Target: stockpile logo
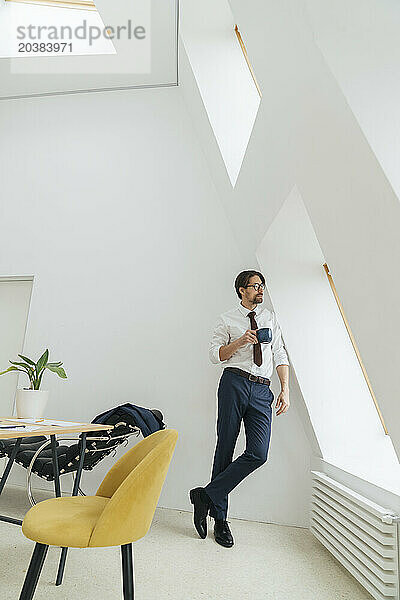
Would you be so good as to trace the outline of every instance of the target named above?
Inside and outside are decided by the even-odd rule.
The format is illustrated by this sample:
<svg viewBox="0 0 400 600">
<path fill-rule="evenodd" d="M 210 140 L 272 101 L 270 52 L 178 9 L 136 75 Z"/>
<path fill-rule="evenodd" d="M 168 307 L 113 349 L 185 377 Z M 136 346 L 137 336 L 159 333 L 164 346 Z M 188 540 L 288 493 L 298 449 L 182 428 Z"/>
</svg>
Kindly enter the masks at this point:
<svg viewBox="0 0 400 600">
<path fill-rule="evenodd" d="M 81 74 L 109 73 L 113 74 L 146 73 L 151 72 L 151 0 L 115 0 L 110 3 L 103 0 L 91 9 L 81 8 L 84 3 L 77 0 L 66 0 L 65 4 L 53 4 L 54 0 L 47 0 L 47 4 L 39 4 L 37 0 L 25 3 L 7 0 L 1 7 L 2 30 L 7 29 L 9 33 L 8 38 L 0 40 L 0 56 L 11 58 L 11 72 L 16 73 L 66 73 Z"/>
</svg>

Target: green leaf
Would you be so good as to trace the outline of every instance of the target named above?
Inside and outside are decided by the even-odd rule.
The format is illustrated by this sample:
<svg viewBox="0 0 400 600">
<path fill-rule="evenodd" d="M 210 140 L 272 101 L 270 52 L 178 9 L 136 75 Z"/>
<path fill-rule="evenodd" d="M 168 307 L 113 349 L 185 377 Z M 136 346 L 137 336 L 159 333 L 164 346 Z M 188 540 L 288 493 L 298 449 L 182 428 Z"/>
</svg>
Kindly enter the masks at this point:
<svg viewBox="0 0 400 600">
<path fill-rule="evenodd" d="M 22 367 L 23 371 L 19 368 L 18 370 L 27 374 L 31 383 L 33 384 L 34 376 L 35 372 L 34 368 L 24 363 L 9 361 L 12 365 L 14 365 Z"/>
<path fill-rule="evenodd" d="M 53 372 L 54 372 L 60 377 L 64 379 L 68 378 L 63 368 L 58 366 L 53 366 L 49 364 L 46 365 L 46 368 Z"/>
<path fill-rule="evenodd" d="M 61 366 L 63 364 L 60 360 L 60 362 L 49 363 L 48 362 L 46 366 L 57 367 Z"/>
<path fill-rule="evenodd" d="M 17 355 L 24 360 L 24 361 L 33 366 L 36 366 L 36 363 L 30 359 L 20 354 Z"/>
<path fill-rule="evenodd" d="M 29 371 L 31 371 L 34 369 L 31 366 L 25 363 L 12 361 L 8 361 L 13 365 L 20 366 Z"/>
<path fill-rule="evenodd" d="M 15 366 L 12 366 L 7 369 L 1 372 L 0 371 L 0 375 L 2 375 L 8 372 L 15 371 L 26 372 L 19 369 Z"/>
<path fill-rule="evenodd" d="M 47 363 L 48 359 L 49 353 L 48 349 L 46 349 L 42 356 L 41 356 L 36 364 L 36 371 L 38 377 L 40 373 Z"/>
</svg>

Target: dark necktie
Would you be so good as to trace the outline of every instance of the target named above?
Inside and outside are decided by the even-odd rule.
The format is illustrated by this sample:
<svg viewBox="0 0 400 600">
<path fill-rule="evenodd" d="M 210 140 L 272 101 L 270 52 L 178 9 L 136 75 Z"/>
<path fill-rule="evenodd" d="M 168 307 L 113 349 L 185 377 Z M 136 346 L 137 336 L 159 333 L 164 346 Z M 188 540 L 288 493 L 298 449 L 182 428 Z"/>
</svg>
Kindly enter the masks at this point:
<svg viewBox="0 0 400 600">
<path fill-rule="evenodd" d="M 262 364 L 262 358 L 261 345 L 259 341 L 258 343 L 253 345 L 253 357 L 254 361 L 257 366 L 261 366 Z M 250 325 L 251 330 L 256 330 L 257 328 L 257 324 L 255 320 L 255 313 L 256 312 L 252 311 L 251 312 L 247 314 L 250 319 Z"/>
</svg>

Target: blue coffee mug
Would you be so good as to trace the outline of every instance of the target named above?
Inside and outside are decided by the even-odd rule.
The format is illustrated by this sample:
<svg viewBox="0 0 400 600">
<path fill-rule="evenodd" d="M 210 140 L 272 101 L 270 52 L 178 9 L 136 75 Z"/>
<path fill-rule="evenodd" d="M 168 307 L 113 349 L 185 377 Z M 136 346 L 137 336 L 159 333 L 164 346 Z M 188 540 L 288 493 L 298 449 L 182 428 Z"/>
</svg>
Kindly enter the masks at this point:
<svg viewBox="0 0 400 600">
<path fill-rule="evenodd" d="M 256 331 L 256 334 L 259 342 L 262 343 L 270 343 L 272 340 L 272 332 L 271 328 L 261 328 Z"/>
</svg>

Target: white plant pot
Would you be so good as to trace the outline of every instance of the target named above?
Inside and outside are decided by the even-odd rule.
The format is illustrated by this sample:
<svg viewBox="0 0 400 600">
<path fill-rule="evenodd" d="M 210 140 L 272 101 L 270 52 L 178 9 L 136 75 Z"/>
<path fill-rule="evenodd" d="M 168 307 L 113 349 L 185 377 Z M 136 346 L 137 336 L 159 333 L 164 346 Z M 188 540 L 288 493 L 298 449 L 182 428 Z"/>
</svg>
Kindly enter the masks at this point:
<svg viewBox="0 0 400 600">
<path fill-rule="evenodd" d="M 49 396 L 49 391 L 35 390 L 18 389 L 16 395 L 16 406 L 18 418 L 40 418 L 44 416 L 44 412 Z"/>
</svg>

